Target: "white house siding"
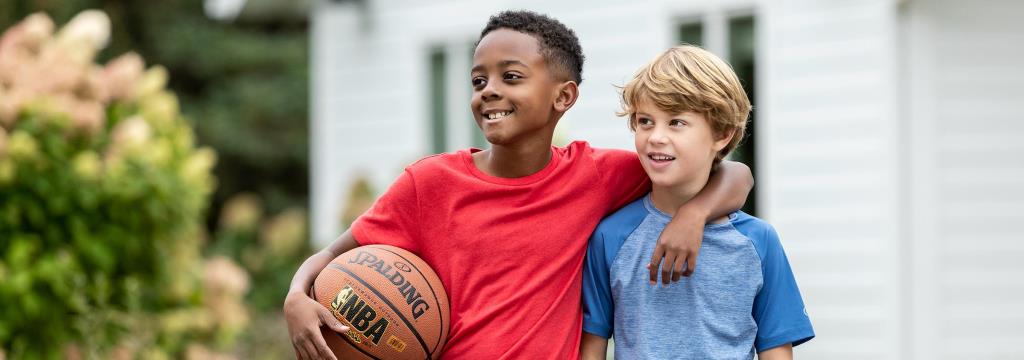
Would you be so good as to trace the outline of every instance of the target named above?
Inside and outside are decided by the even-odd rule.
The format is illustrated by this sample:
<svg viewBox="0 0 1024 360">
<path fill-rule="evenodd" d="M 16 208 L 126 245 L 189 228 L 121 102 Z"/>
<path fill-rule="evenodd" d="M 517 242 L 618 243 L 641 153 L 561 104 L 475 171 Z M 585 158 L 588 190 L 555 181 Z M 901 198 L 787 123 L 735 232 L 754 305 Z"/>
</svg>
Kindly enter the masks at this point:
<svg viewBox="0 0 1024 360">
<path fill-rule="evenodd" d="M 903 359 L 900 345 L 902 317 L 900 310 L 902 274 L 900 258 L 904 251 L 900 231 L 900 173 L 898 169 L 898 140 L 896 48 L 897 3 L 887 0 L 860 0 L 838 1 L 795 0 L 770 2 L 764 9 L 763 67 L 759 145 L 760 169 L 757 178 L 763 200 L 761 214 L 779 230 L 819 337 L 797 351 L 800 357 L 819 359 Z"/>
<path fill-rule="evenodd" d="M 924 359 L 1024 359 L 1024 326 L 1024 239 L 1018 227 L 1024 222 L 1024 119 L 1021 107 L 1024 102 L 1024 62 L 1024 26 L 1019 15 L 1024 14 L 1024 3 L 1017 1 L 988 1 L 970 2 L 939 0 L 909 3 L 907 21 L 910 125 L 906 130 L 912 170 L 910 211 L 912 219 L 914 279 L 912 302 L 917 308 L 914 349 Z"/>
<path fill-rule="evenodd" d="M 1013 226 L 1024 221 L 1024 121 L 1020 107 L 1024 102 L 1024 57 L 1023 1 L 893 0 L 601 1 L 366 1 L 362 4 L 320 2 L 313 12 L 312 194 L 314 241 L 322 245 L 340 234 L 338 215 L 354 174 L 367 174 L 381 192 L 405 166 L 430 151 L 428 54 L 436 45 L 448 49 L 448 149 L 469 147 L 474 136 L 468 108 L 468 54 L 487 18 L 500 10 L 525 8 L 552 15 L 576 30 L 587 58 L 580 100 L 561 122 L 559 132 L 567 139 L 586 139 L 596 146 L 632 148 L 631 136 L 620 118 L 613 116 L 619 105 L 614 85 L 620 85 L 642 64 L 675 41 L 675 26 L 683 19 L 704 18 L 708 24 L 735 14 L 754 13 L 758 31 L 758 167 L 759 214 L 778 227 L 819 337 L 795 351 L 805 359 L 1024 359 L 1024 326 L 1024 239 Z M 724 56 L 724 28 L 705 27 L 705 46 Z"/>
</svg>

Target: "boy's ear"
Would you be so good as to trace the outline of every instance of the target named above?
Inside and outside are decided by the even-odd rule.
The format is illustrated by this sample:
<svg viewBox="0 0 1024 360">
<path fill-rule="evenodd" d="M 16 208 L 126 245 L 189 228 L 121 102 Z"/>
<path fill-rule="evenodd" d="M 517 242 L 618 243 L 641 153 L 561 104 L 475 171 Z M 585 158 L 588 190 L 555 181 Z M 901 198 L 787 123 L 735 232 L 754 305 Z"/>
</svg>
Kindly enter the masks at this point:
<svg viewBox="0 0 1024 360">
<path fill-rule="evenodd" d="M 736 135 L 737 131 L 736 129 L 732 129 L 734 130 L 724 132 L 724 134 L 717 139 L 715 141 L 713 145 L 715 152 L 721 151 L 723 149 L 729 144 Z"/>
<path fill-rule="evenodd" d="M 578 86 L 575 81 L 565 81 L 558 85 L 558 86 L 553 106 L 556 111 L 563 113 L 570 109 L 578 98 L 579 94 Z"/>
</svg>

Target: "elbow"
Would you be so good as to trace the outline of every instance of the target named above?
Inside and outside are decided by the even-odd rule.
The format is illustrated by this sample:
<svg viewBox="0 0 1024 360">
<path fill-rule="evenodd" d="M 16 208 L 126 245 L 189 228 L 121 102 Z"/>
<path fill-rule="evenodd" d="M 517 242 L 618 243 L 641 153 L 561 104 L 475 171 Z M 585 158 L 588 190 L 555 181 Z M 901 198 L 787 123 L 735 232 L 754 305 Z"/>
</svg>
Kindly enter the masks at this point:
<svg viewBox="0 0 1024 360">
<path fill-rule="evenodd" d="M 754 178 L 751 169 L 746 164 L 739 162 L 726 160 L 721 162 L 720 166 L 724 171 L 730 175 L 726 177 L 736 179 L 740 182 L 738 184 L 748 192 L 753 189 L 754 183 Z"/>
<path fill-rule="evenodd" d="M 748 192 L 754 188 L 755 182 L 751 169 L 745 164 L 741 163 L 736 163 L 741 166 L 743 177 L 742 177 L 745 181 L 746 188 Z"/>
</svg>

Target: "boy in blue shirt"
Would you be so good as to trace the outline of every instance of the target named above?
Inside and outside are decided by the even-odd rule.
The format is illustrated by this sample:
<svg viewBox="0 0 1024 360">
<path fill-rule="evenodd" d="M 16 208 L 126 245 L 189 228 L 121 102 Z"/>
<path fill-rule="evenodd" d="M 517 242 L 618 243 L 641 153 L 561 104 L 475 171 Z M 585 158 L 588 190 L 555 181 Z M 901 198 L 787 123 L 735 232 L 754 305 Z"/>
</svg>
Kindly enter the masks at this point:
<svg viewBox="0 0 1024 360">
<path fill-rule="evenodd" d="M 623 113 L 634 132 L 636 151 L 653 184 L 652 192 L 604 219 L 591 236 L 584 266 L 583 292 L 584 318 L 581 352 L 582 359 L 606 359 L 607 339 L 614 335 L 616 358 L 689 359 L 752 359 L 757 352 L 759 359 L 792 359 L 792 348 L 815 337 L 793 275 L 775 230 L 768 223 L 739 211 L 706 226 L 700 252 L 702 265 L 690 278 L 658 288 L 653 286 L 646 265 L 658 236 L 678 207 L 693 198 L 707 183 L 711 171 L 737 144 L 743 136 L 751 105 L 731 67 L 716 56 L 695 46 L 680 46 L 669 49 L 640 70 L 622 90 Z"/>
</svg>

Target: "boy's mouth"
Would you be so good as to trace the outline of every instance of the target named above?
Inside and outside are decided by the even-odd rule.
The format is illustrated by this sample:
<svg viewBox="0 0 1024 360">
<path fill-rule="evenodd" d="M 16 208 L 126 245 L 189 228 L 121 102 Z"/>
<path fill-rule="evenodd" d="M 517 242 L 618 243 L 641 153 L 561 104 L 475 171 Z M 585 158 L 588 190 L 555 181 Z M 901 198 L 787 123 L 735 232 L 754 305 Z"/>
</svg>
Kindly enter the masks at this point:
<svg viewBox="0 0 1024 360">
<path fill-rule="evenodd" d="M 676 159 L 675 157 L 668 155 L 660 153 L 648 153 L 648 158 L 653 161 L 657 163 L 659 163 L 668 162 Z"/>
<path fill-rule="evenodd" d="M 489 120 L 499 120 L 513 113 L 514 112 L 510 110 L 508 111 L 500 111 L 483 114 L 484 119 Z"/>
</svg>

